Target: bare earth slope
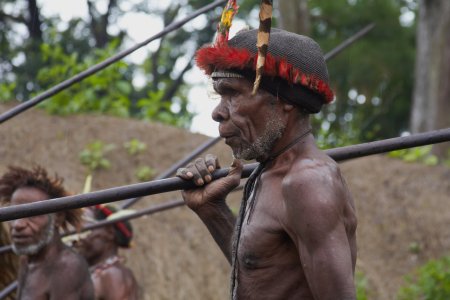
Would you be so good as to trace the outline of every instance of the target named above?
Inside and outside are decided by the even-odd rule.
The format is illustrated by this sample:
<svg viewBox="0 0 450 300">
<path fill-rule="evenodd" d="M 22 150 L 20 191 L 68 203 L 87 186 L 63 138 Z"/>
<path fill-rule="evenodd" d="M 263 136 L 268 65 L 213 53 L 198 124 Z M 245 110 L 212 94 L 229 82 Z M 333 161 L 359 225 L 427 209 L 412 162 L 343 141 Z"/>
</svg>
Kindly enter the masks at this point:
<svg viewBox="0 0 450 300">
<path fill-rule="evenodd" d="M 358 232 L 358 268 L 365 273 L 372 291 L 371 299 L 392 299 L 402 281 L 401 276 L 431 258 L 436 258 L 447 253 L 450 248 L 450 212 L 448 205 L 450 198 L 450 170 L 445 168 L 408 164 L 381 156 L 376 156 L 345 162 L 341 166 L 357 205 L 359 223 Z M 116 148 L 105 156 L 111 161 L 111 169 L 94 172 L 93 190 L 128 184 L 137 182 L 135 171 L 139 166 L 148 165 L 160 173 L 209 138 L 204 136 L 190 133 L 184 130 L 163 125 L 96 115 L 61 117 L 49 116 L 40 110 L 32 110 L 0 126 L 0 173 L 10 164 L 25 166 L 35 163 L 43 165 L 51 172 L 56 172 L 66 179 L 66 184 L 73 193 L 81 192 L 87 171 L 79 162 L 79 152 L 89 143 L 97 140 L 115 144 Z M 146 299 L 228 299 L 229 266 L 207 231 L 193 213 L 183 207 L 152 215 L 134 221 L 135 235 L 134 247 L 121 253 L 127 258 L 127 263 L 135 272 Z M 178 192 L 144 198 L 133 208 L 137 209 L 180 197 Z M 136 156 L 129 155 L 122 145 L 134 137 L 147 144 L 147 151 Z M 231 163 L 231 154 L 222 142 L 209 151 L 218 154 L 224 167 Z M 231 201 L 234 208 L 238 205 L 240 194 L 236 193 Z M 0 111 L 6 111 L 6 106 L 0 106 Z"/>
</svg>

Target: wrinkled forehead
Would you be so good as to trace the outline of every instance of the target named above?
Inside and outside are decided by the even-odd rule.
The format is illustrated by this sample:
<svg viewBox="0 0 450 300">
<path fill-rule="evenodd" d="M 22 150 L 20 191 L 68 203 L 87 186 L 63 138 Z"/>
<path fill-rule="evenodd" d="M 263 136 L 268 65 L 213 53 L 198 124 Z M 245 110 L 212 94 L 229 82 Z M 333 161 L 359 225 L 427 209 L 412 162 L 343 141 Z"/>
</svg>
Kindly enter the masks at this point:
<svg viewBox="0 0 450 300">
<path fill-rule="evenodd" d="M 18 188 L 17 188 L 11 196 L 11 203 L 18 204 L 32 203 L 33 202 L 48 200 L 50 196 L 40 189 L 32 186 L 23 186 Z"/>
</svg>

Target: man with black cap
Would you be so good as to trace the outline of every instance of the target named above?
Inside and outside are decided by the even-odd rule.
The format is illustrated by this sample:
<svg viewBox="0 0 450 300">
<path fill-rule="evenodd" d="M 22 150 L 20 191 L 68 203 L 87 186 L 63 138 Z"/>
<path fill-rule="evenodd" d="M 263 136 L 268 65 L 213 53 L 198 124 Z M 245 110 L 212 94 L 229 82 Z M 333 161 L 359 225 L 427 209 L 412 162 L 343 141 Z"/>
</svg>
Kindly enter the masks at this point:
<svg viewBox="0 0 450 300">
<path fill-rule="evenodd" d="M 232 266 L 231 299 L 355 299 L 354 272 L 356 257 L 356 219 L 353 201 L 336 163 L 316 146 L 314 137 L 311 132 L 310 114 L 319 112 L 323 104 L 331 102 L 334 96 L 329 86 L 328 72 L 321 49 L 311 38 L 272 28 L 260 87 L 254 94 L 253 85 L 257 60 L 257 30 L 241 31 L 225 44 L 216 44 L 202 48 L 196 53 L 197 65 L 212 77 L 214 90 L 220 95 L 220 102 L 211 115 L 218 122 L 220 135 L 231 148 L 235 157 L 228 176 L 213 181 L 211 174 L 220 167 L 216 156 L 208 155 L 178 170 L 177 176 L 192 181 L 200 188 L 182 191 L 185 202 L 203 221 Z M 247 181 L 239 214 L 236 218 L 225 202 L 226 195 L 239 185 L 243 167 L 240 159 L 249 160 L 256 159 L 260 164 Z"/>
<path fill-rule="evenodd" d="M 131 224 L 127 221 L 119 221 L 110 225 L 101 227 L 94 229 L 75 244 L 79 251 L 86 259 L 90 267 L 91 276 L 94 283 L 95 293 L 95 299 L 100 300 L 120 300 L 124 299 L 131 300 L 139 299 L 139 290 L 137 282 L 131 270 L 124 265 L 123 260 L 118 254 L 118 248 L 129 248 L 133 235 Z M 110 220 L 119 215 L 118 209 L 112 205 L 97 205 L 86 210 L 84 214 L 85 224 L 91 224 L 106 219 Z"/>
</svg>

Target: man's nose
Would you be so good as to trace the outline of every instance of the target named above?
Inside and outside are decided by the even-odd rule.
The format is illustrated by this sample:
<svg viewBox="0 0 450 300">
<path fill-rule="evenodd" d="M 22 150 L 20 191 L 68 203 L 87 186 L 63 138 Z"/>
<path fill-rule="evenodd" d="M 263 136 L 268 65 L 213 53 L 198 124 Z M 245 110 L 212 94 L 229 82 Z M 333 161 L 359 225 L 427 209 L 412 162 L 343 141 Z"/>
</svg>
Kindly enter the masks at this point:
<svg viewBox="0 0 450 300">
<path fill-rule="evenodd" d="M 212 119 L 215 121 L 220 123 L 229 118 L 229 111 L 225 104 L 225 102 L 226 101 L 222 100 L 220 102 L 215 108 L 212 113 Z"/>
<path fill-rule="evenodd" d="M 27 219 L 25 218 L 21 218 L 23 219 L 17 219 L 12 221 L 11 224 L 11 228 L 15 230 L 15 231 L 19 231 L 23 229 L 27 226 Z"/>
</svg>

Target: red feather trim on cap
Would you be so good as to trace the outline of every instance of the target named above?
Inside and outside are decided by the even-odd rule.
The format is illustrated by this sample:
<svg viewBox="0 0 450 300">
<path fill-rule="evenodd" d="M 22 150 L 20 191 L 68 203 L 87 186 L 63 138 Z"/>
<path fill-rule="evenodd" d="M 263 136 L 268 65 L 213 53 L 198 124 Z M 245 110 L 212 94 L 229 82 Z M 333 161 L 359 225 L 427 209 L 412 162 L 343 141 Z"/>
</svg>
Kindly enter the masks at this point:
<svg viewBox="0 0 450 300">
<path fill-rule="evenodd" d="M 208 46 L 198 50 L 196 54 L 196 61 L 198 68 L 203 69 L 208 76 L 216 69 L 226 70 L 233 69 L 250 69 L 255 70 L 257 58 L 257 54 L 253 54 L 246 49 L 239 49 L 226 46 L 220 47 Z M 292 84 L 299 84 L 317 93 L 322 96 L 326 103 L 332 102 L 334 95 L 328 84 L 311 74 L 305 74 L 300 70 L 296 68 L 285 60 L 274 57 L 268 53 L 266 58 L 266 62 L 264 68 L 264 75 L 273 77 L 277 76 L 282 78 Z"/>
<path fill-rule="evenodd" d="M 119 221 L 113 224 L 124 234 L 126 238 L 130 238 L 132 235 L 132 234 L 125 225 L 124 223 Z M 103 205 L 95 205 L 95 208 L 99 210 L 104 214 L 106 218 L 113 214 L 114 212 L 107 207 Z"/>
</svg>

